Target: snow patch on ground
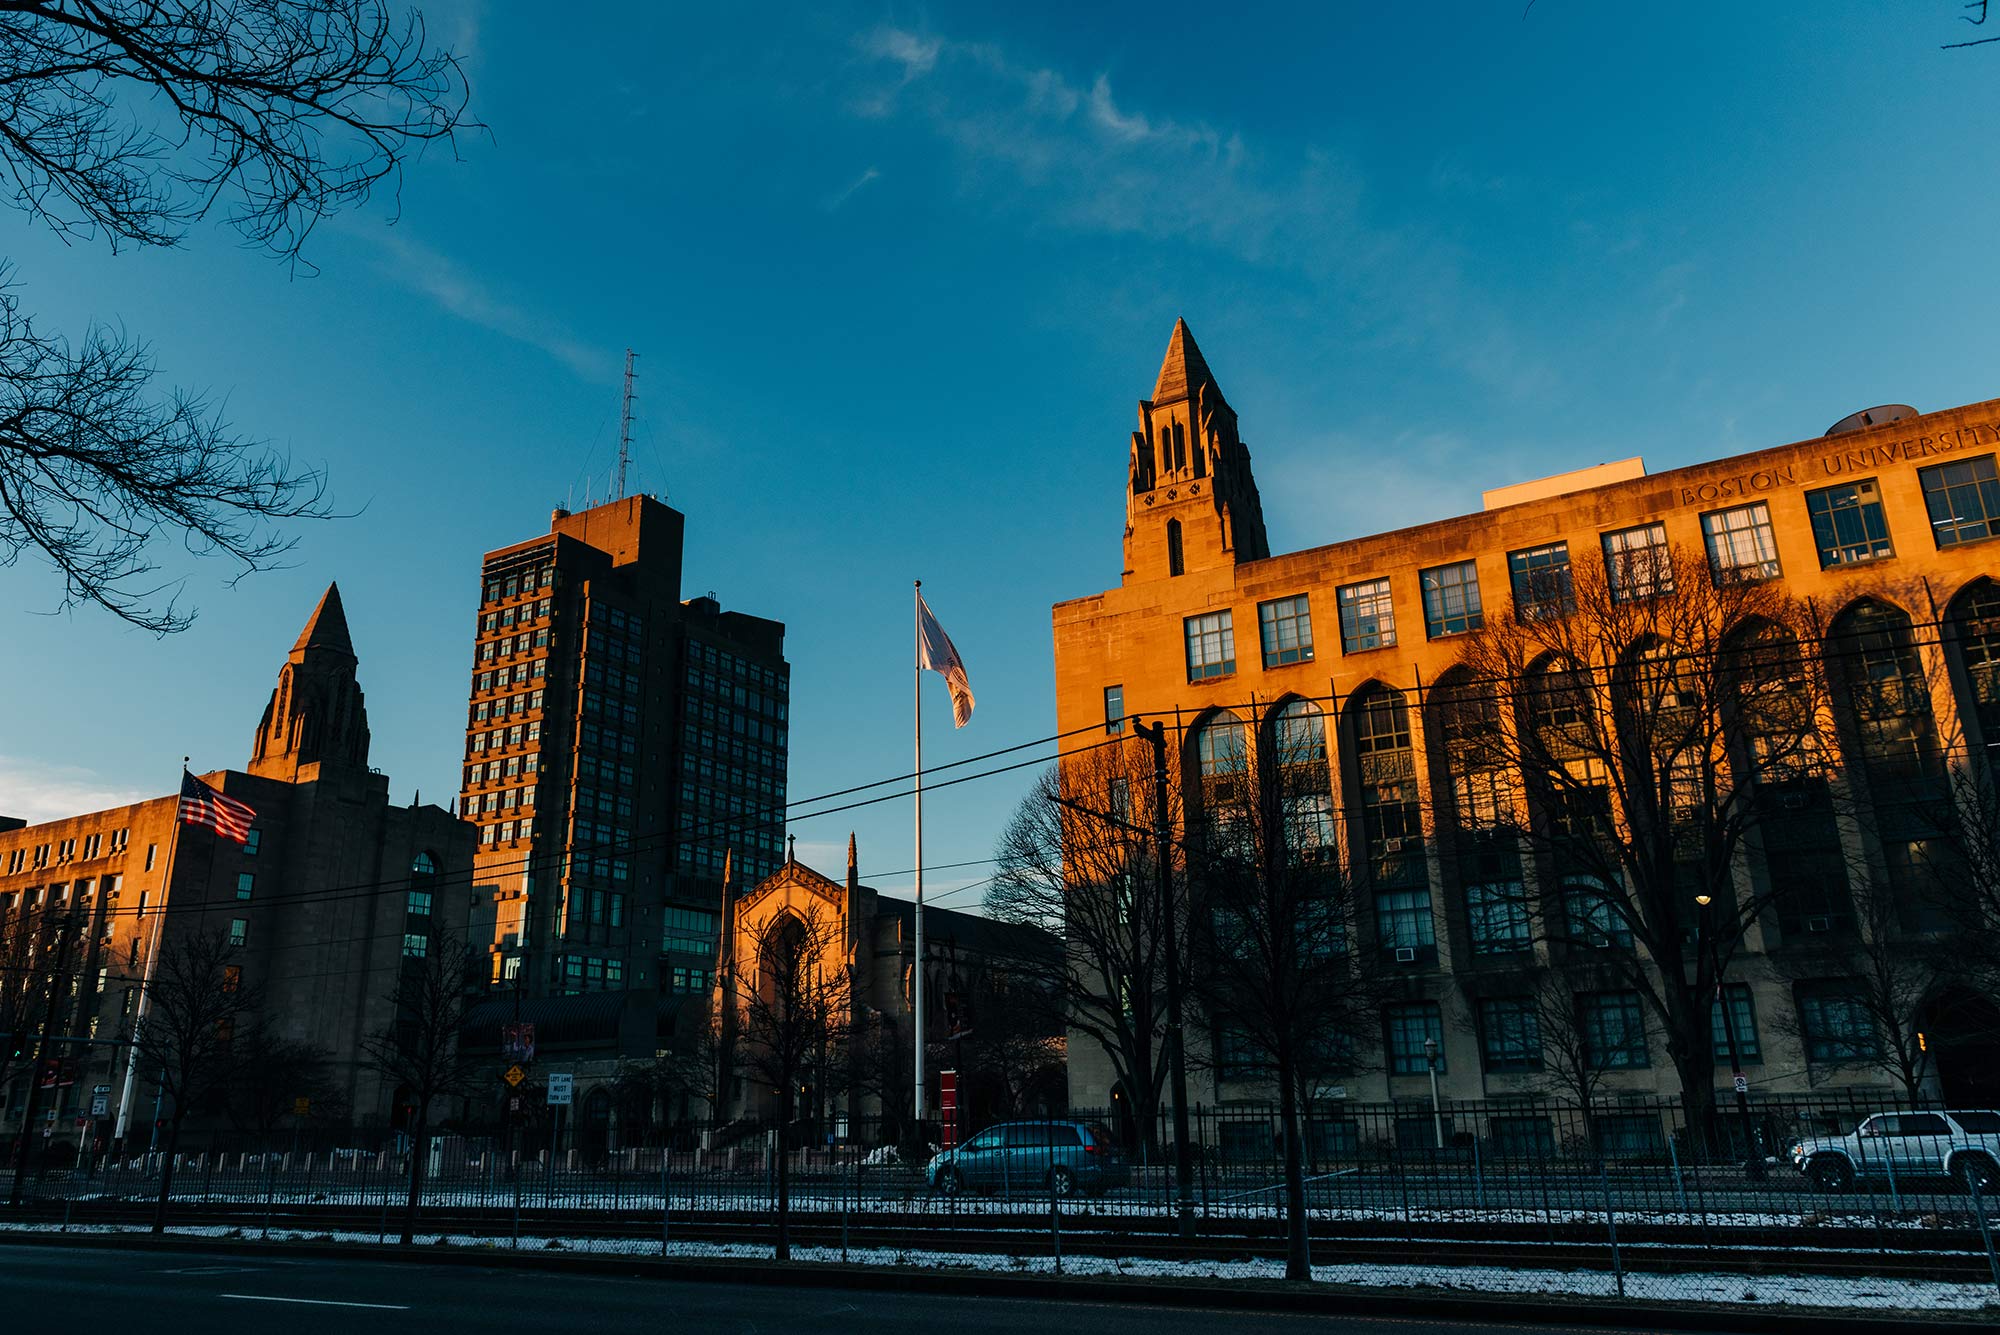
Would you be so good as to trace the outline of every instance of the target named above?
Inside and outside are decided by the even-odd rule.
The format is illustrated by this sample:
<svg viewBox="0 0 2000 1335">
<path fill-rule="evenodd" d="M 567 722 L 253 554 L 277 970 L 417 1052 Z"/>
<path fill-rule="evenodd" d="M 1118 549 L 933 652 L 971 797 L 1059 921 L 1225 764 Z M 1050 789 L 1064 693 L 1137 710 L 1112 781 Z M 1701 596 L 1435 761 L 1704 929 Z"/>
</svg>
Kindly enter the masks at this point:
<svg viewBox="0 0 2000 1335">
<path fill-rule="evenodd" d="M 2000 1312 L 2000 1290 L 1990 1285 L 1884 1278 L 1693 1273 L 1627 1273 L 1623 1281 L 1623 1297 L 1636 1301 L 1728 1306 L 1745 1305 L 1876 1311 Z M 1059 1263 L 1051 1256 L 1012 1256 L 912 1249 L 793 1247 L 792 1261 L 805 1264 L 892 1266 L 1034 1275 L 1173 1280 L 1282 1281 L 1285 1266 L 1278 1260 L 1192 1260 L 1067 1256 Z M 1585 1298 L 1620 1297 L 1618 1276 L 1606 1271 L 1371 1264 L 1332 1264 L 1313 1267 L 1314 1280 L 1325 1284 L 1456 1293 Z M 663 1254 L 660 1242 L 524 1235 L 518 1240 L 421 1232 L 417 1244 L 487 1251 L 557 1251 L 659 1258 Z M 673 1259 L 768 1261 L 772 1249 L 759 1245 L 673 1241 L 664 1254 Z M 270 1240 L 375 1244 L 383 1240 L 379 1233 L 272 1229 Z M 191 1226 L 168 1228 L 174 1236 L 193 1238 L 264 1237 L 263 1231 L 252 1227 Z M 96 1234 L 143 1233 L 145 1228 L 86 1224 L 65 1231 Z M 0 1228 L 12 1232 L 51 1232 L 47 1227 L 0 1222 Z"/>
</svg>

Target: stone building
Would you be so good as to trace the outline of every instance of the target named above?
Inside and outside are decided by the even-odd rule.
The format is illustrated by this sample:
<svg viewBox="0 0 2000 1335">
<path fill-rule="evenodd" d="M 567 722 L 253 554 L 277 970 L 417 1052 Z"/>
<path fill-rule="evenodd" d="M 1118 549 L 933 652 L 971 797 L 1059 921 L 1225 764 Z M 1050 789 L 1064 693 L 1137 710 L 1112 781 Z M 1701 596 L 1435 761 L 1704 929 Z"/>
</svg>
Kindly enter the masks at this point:
<svg viewBox="0 0 2000 1335">
<path fill-rule="evenodd" d="M 517 1018 L 579 1055 L 648 1057 L 668 1039 L 682 999 L 709 991 L 725 850 L 733 850 L 739 871 L 760 877 L 778 867 L 785 809 L 789 682 L 781 623 L 722 609 L 713 595 L 682 599 L 683 514 L 650 497 L 634 495 L 578 513 L 555 511 L 547 534 L 489 552 L 482 563 L 471 663 L 460 811 L 478 826 L 477 871 L 493 898 L 480 907 L 477 931 L 490 954 L 490 999 L 474 1018 L 481 1035 Z"/>
<path fill-rule="evenodd" d="M 238 945 L 243 980 L 264 996 L 257 1017 L 281 1039 L 318 1045 L 328 1056 L 327 1084 L 341 1108 L 319 1110 L 363 1128 L 387 1126 L 398 1117 L 396 1091 L 384 1088 L 361 1054 L 362 1039 L 391 1022 L 389 996 L 406 961 L 424 954 L 439 929 L 464 935 L 470 914 L 474 829 L 437 805 L 391 803 L 388 777 L 369 768 L 369 730 L 354 648 L 337 586 L 330 586 L 287 656 L 254 736 L 246 769 L 205 772 L 202 781 L 254 809 L 249 841 L 240 846 L 203 827 L 176 824 L 176 795 L 31 826 L 15 820 L 0 832 L 0 925 L 12 929 L 72 910 L 80 928 L 69 941 L 65 975 L 75 983 L 53 1029 L 61 1082 L 46 1091 L 38 1131 L 58 1151 L 86 1141 L 144 1143 L 154 1118 L 154 1091 L 126 1057 L 149 963 L 184 933 L 223 931 Z M 31 1071 L 17 1064 L 0 1094 L 0 1139 L 19 1133 Z M 203 1110 L 206 1124 L 227 1129 L 229 1119 Z"/>
<path fill-rule="evenodd" d="M 1192 804 L 1223 768 L 1245 768 L 1272 726 L 1311 733 L 1326 759 L 1325 816 L 1359 885 L 1355 939 L 1404 979 L 1341 1092 L 1355 1100 L 1428 1100 L 1427 1037 L 1439 1045 L 1444 1096 L 1455 1100 L 1524 1097 L 1545 1086 L 1539 1064 L 1501 1029 L 1497 977 L 1584 969 L 1586 962 L 1482 908 L 1497 873 L 1536 893 L 1546 865 L 1483 872 L 1448 854 L 1456 815 L 1435 706 L 1471 635 L 1490 619 L 1539 615 L 1536 592 L 1595 562 L 1617 581 L 1649 550 L 1706 555 L 1708 580 L 1781 582 L 1868 665 L 1930 690 L 1895 720 L 1933 777 L 2000 744 L 2000 586 L 1992 536 L 2000 536 L 2000 400 L 1924 414 L 1900 407 L 1859 415 L 1826 436 L 1648 476 L 1636 458 L 1487 493 L 1481 512 L 1273 556 L 1238 419 L 1184 323 L 1178 323 L 1127 450 L 1122 576 L 1116 586 L 1053 607 L 1058 730 L 1126 731 L 1133 715 L 1168 721 Z M 1835 978 L 1808 985 L 1782 967 L 1786 956 L 1853 929 L 1832 893 L 1816 912 L 1762 915 L 1728 974 L 1730 1004 L 1752 1093 L 1891 1087 L 1881 1065 L 1855 1058 L 1866 1042 Z M 1831 838 L 1836 848 L 1746 849 L 1734 870 L 1745 895 L 1833 859 L 1914 896 L 1923 840 L 1887 817 L 1888 785 L 1865 779 L 1866 737 L 1838 757 L 1854 791 L 1877 803 L 1877 818 Z M 1941 1057 L 1929 1079 L 1947 1098 L 1995 1098 L 1991 999 L 1965 1042 Z M 1637 1036 L 1603 1086 L 1607 1094 L 1677 1093 L 1673 1066 Z M 1079 1040 L 1070 1047 L 1071 1101 L 1082 1107 L 1112 1107 L 1114 1075 L 1104 1054 Z M 1227 1059 L 1199 1063 L 1190 1097 L 1211 1105 L 1267 1097 L 1268 1089 L 1230 1079 Z M 1630 999 L 1592 992 L 1578 981 L 1579 1006 L 1612 1007 Z M 1843 713 L 1842 738 L 1881 720 Z M 1215 1050 L 1229 1037 L 1212 1027 L 1189 1041 Z M 1914 948 L 1934 923 L 1911 929 Z"/>
<path fill-rule="evenodd" d="M 749 995 L 760 987 L 764 945 L 785 930 L 807 929 L 822 946 L 824 970 L 845 972 L 843 1028 L 863 1036 L 864 1051 L 850 1052 L 838 1087 L 808 1090 L 798 1111 L 801 1121 L 880 1120 L 887 1111 L 909 1116 L 914 1034 L 915 904 L 860 883 L 855 845 L 851 835 L 845 879 L 837 882 L 790 857 L 779 870 L 738 895 L 726 896 L 715 993 L 710 1013 L 720 1017 L 721 1121 L 769 1123 L 780 1117 L 777 1093 L 744 1062 Z M 1032 929 L 992 921 L 977 915 L 934 906 L 925 908 L 926 1028 L 930 1071 L 955 1070 L 967 1126 L 982 1126 L 1006 1096 L 966 1053 L 959 1033 L 979 1034 L 1008 1024 L 1008 963 L 1027 951 L 1058 948 Z M 1027 1099 L 1046 1106 L 1055 1091 L 1035 1085 L 1032 1072 Z M 1031 1043 L 1009 1055 L 1016 1064 L 1034 1055 Z M 1060 1049 L 1052 1042 L 1046 1050 L 1051 1075 Z"/>
<path fill-rule="evenodd" d="M 800 1143 L 889 1141 L 910 1127 L 914 1028 L 914 904 L 861 883 L 852 835 L 845 877 L 835 881 L 787 855 L 776 871 L 740 890 L 732 880 L 718 894 L 721 936 L 704 968 L 711 985 L 705 995 L 674 994 L 640 1017 L 623 994 L 593 993 L 522 1003 L 521 1015 L 537 1015 L 536 1058 L 522 1113 L 530 1118 L 547 1072 L 573 1076 L 575 1111 L 563 1143 L 589 1160 L 613 1150 L 659 1142 L 662 1134 L 717 1147 L 760 1136 L 784 1118 L 778 1093 L 758 1072 L 750 997 L 769 985 L 762 975 L 765 944 L 784 932 L 810 928 L 814 971 L 832 982 L 820 999 L 837 996 L 837 1009 L 824 1017 L 828 1079 L 806 1076 L 797 1094 L 789 1133 Z M 925 908 L 928 1047 L 934 1088 L 939 1068 L 959 1071 L 963 1127 L 975 1128 L 1011 1112 L 1061 1109 L 1062 1034 L 1037 1018 L 1053 1010 L 1023 1007 L 1010 966 L 1025 951 L 1060 949 L 1042 934 L 950 909 Z M 612 1054 L 590 1034 L 622 1022 L 643 1029 L 657 1015 L 658 1049 L 650 1054 Z M 513 1013 L 511 998 L 495 998 L 475 1016 L 474 1046 L 493 1045 Z"/>
</svg>

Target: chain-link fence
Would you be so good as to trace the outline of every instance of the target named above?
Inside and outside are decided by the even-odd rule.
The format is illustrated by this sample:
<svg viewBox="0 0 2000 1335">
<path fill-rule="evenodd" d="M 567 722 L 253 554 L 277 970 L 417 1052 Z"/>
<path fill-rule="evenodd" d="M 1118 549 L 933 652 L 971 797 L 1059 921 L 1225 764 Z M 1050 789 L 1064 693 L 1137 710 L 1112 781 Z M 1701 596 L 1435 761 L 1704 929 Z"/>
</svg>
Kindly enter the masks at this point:
<svg viewBox="0 0 2000 1335">
<path fill-rule="evenodd" d="M 2000 1149 L 2000 1124 L 1837 1096 L 1721 1105 L 1694 1128 L 1678 1101 L 1612 1101 L 1592 1107 L 1534 1103 L 1322 1105 L 1302 1120 L 1300 1178 L 1316 1277 L 1340 1282 L 1803 1303 L 1972 1312 L 2000 1302 L 1991 1155 Z M 939 1157 L 936 1130 L 894 1146 L 880 1124 L 678 1126 L 621 1146 L 617 1130 L 503 1138 L 440 1133 L 423 1154 L 418 1236 L 506 1247 L 610 1248 L 643 1254 L 771 1254 L 783 1199 L 786 1240 L 806 1259 L 898 1259 L 1012 1269 L 1105 1266 L 1281 1274 L 1289 1221 L 1281 1120 L 1271 1106 L 1190 1109 L 1186 1182 L 1182 1187 L 1169 1117 L 1148 1133 L 1103 1111 L 981 1129 Z M 274 1149 L 237 1135 L 199 1136 L 175 1161 L 167 1219 L 178 1228 L 361 1240 L 400 1236 L 413 1169 L 407 1147 L 310 1142 L 278 1133 Z M 165 1156 L 141 1152 L 32 1174 L 17 1221 L 35 1227 L 137 1227 L 154 1218 Z M 1856 1133 L 1878 1111 L 1899 1120 L 1872 1124 L 1881 1135 Z"/>
</svg>

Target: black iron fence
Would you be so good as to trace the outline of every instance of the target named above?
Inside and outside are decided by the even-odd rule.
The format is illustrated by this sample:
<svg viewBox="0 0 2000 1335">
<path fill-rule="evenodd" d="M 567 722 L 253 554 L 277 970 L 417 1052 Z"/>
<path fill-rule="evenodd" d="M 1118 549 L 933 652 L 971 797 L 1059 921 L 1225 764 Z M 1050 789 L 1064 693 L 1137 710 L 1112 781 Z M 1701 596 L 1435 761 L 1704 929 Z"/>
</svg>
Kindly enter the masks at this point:
<svg viewBox="0 0 2000 1335">
<path fill-rule="evenodd" d="M 934 1150 L 936 1139 L 865 1121 L 653 1128 L 636 1144 L 576 1137 L 559 1123 L 508 1139 L 447 1129 L 419 1150 L 393 1135 L 197 1134 L 176 1160 L 168 1218 L 179 1227 L 349 1238 L 394 1238 L 400 1232 L 414 1154 L 423 1156 L 419 1235 L 508 1246 L 769 1252 L 781 1192 L 792 1237 L 828 1260 L 860 1251 L 978 1257 L 970 1264 L 1130 1264 L 1135 1257 L 1186 1268 L 1224 1254 L 1276 1260 L 1288 1222 L 1282 1137 L 1276 1109 L 1262 1104 L 1190 1109 L 1187 1185 L 1180 1182 L 1168 1118 L 1149 1131 L 1095 1110 L 1072 1111 L 1062 1134 L 989 1128 L 994 1149 L 981 1168 Z M 1758 1274 L 1765 1293 L 1790 1273 L 1788 1300 L 1839 1306 L 1885 1287 L 1930 1311 L 2000 1302 L 1990 1177 L 1964 1170 L 1973 1142 L 1914 1150 L 1848 1134 L 1875 1111 L 1908 1111 L 1893 1102 L 1843 1094 L 1754 1101 L 1747 1119 L 1728 1104 L 1694 1126 L 1677 1100 L 1611 1100 L 1586 1108 L 1561 1103 L 1319 1104 L 1302 1121 L 1304 1214 L 1324 1276 L 1354 1282 L 1448 1284 L 1672 1296 L 1673 1273 Z M 138 1151 L 34 1172 L 18 1222 L 54 1227 L 139 1226 L 150 1220 L 165 1158 Z M 1838 1145 L 1851 1159 L 1850 1175 L 1814 1175 L 1793 1148 Z"/>
</svg>

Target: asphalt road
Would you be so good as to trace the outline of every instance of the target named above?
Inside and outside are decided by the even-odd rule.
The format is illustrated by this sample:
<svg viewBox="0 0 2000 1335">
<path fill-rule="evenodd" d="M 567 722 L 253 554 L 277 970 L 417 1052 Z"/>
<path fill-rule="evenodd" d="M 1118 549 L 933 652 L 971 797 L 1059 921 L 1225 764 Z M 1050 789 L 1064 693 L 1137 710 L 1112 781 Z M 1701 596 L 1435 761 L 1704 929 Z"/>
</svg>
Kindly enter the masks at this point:
<svg viewBox="0 0 2000 1335">
<path fill-rule="evenodd" d="M 8 1245 L 0 1248 L 0 1306 L 10 1330 L 59 1330 L 112 1321 L 162 1332 L 283 1330 L 284 1335 L 372 1335 L 579 1331 L 600 1335 L 697 1329 L 711 1335 L 761 1335 L 824 1331 L 831 1335 L 992 1335 L 1060 1331 L 1067 1335 L 1135 1335 L 1200 1330 L 1206 1335 L 1473 1335 L 1485 1332 L 1595 1332 L 1605 1327 L 1280 1314 L 859 1290 L 749 1285 L 341 1259 L 268 1259 L 216 1253 Z"/>
</svg>

